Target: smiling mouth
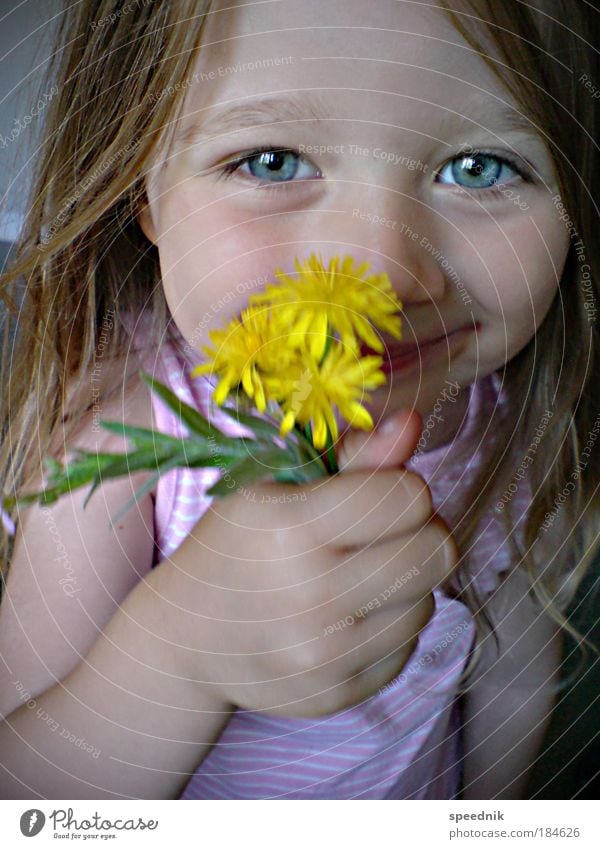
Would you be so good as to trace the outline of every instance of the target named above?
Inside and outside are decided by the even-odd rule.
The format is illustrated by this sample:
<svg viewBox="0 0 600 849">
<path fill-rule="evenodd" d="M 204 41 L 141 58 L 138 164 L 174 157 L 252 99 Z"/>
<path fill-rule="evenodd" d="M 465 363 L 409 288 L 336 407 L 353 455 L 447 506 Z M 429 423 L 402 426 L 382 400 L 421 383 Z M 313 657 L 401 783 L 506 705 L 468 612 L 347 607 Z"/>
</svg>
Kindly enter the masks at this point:
<svg viewBox="0 0 600 849">
<path fill-rule="evenodd" d="M 468 336 L 473 333 L 474 327 L 460 329 L 448 334 L 415 343 L 403 343 L 393 339 L 384 341 L 384 351 L 380 354 L 372 349 L 365 345 L 361 346 L 361 356 L 378 355 L 383 357 L 382 371 L 387 374 L 405 373 L 415 370 L 421 370 L 434 360 L 445 355 L 448 360 L 458 351 Z"/>
</svg>

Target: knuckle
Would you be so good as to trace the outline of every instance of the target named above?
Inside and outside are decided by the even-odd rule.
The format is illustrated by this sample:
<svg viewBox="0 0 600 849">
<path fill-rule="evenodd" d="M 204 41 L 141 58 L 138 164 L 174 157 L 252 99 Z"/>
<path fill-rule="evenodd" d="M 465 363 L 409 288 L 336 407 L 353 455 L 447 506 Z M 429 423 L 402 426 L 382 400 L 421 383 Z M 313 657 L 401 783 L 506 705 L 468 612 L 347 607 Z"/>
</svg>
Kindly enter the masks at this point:
<svg viewBox="0 0 600 849">
<path fill-rule="evenodd" d="M 454 571 L 458 564 L 460 555 L 458 547 L 450 530 L 444 521 L 436 516 L 431 522 L 432 528 L 436 531 L 437 537 L 436 552 L 439 558 L 441 575 L 440 580 L 442 581 L 450 575 Z"/>
<path fill-rule="evenodd" d="M 321 637 L 312 639 L 296 646 L 290 657 L 290 667 L 289 672 L 296 675 L 301 675 L 313 673 L 317 670 L 330 661 L 331 650 L 327 646 L 327 640 Z"/>
<path fill-rule="evenodd" d="M 311 646 L 311 650 L 307 653 L 310 664 L 310 668 L 319 678 L 323 673 L 326 676 L 331 663 L 335 662 L 336 658 L 336 653 L 332 649 L 332 641 L 321 635 L 318 640 L 314 641 Z"/>
<path fill-rule="evenodd" d="M 336 577 L 340 572 L 335 568 L 336 564 L 320 550 L 316 550 L 305 541 L 305 548 L 300 559 L 294 568 L 296 579 L 295 591 L 301 596 L 303 609 L 313 616 L 313 621 L 308 623 L 314 632 L 318 632 L 318 625 L 329 616 L 328 608 L 331 601 L 339 592 L 339 587 L 336 583 Z"/>
<path fill-rule="evenodd" d="M 304 504 L 301 532 L 306 545 L 316 547 L 326 546 L 330 542 L 331 532 L 331 516 L 335 511 L 338 501 L 329 495 L 328 490 L 325 488 L 309 496 Z M 321 486 L 326 487 L 330 482 L 337 483 L 332 476 Z"/>
<path fill-rule="evenodd" d="M 403 474 L 402 481 L 409 503 L 409 509 L 416 514 L 416 521 L 420 523 L 430 517 L 433 511 L 433 504 L 430 490 L 423 478 L 413 472 L 405 471 Z"/>
<path fill-rule="evenodd" d="M 458 567 L 460 560 L 460 552 L 453 536 L 449 534 L 446 540 L 446 545 L 445 552 L 446 556 L 445 569 L 445 577 L 447 577 Z"/>
</svg>

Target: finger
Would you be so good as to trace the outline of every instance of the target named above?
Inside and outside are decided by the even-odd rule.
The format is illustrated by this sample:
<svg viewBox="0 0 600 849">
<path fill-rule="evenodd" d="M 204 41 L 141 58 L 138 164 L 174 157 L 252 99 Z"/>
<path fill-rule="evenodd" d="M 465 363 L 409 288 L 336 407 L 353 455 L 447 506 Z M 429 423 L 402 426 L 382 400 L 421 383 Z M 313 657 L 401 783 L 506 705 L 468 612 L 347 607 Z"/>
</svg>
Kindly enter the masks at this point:
<svg viewBox="0 0 600 849">
<path fill-rule="evenodd" d="M 384 467 L 391 468 L 399 466 L 408 460 L 415 450 L 422 431 L 422 421 L 420 415 L 414 410 L 400 410 L 388 417 L 373 431 L 369 432 L 350 430 L 342 441 L 338 456 L 339 469 L 345 471 L 370 470 Z"/>
<path fill-rule="evenodd" d="M 312 517 L 314 535 L 316 544 L 342 549 L 364 546 L 372 542 L 413 530 L 423 524 L 432 514 L 432 501 L 429 488 L 421 477 L 404 469 L 388 469 L 371 474 L 361 472 L 337 475 L 320 484 L 318 490 L 312 492 L 304 507 Z"/>
<path fill-rule="evenodd" d="M 420 632 L 430 619 L 434 609 L 433 598 L 428 596 L 403 611 L 390 611 L 366 627 L 345 626 L 329 635 L 321 634 L 311 645 L 301 672 L 266 682 L 259 683 L 268 685 L 263 699 L 259 699 L 263 708 L 280 715 L 315 716 L 330 714 L 356 703 L 371 695 L 397 675 L 411 656 Z M 249 703 L 257 704 L 257 681 L 248 695 Z M 242 707 L 246 701 L 243 687 L 238 702 Z M 297 670 L 297 661 L 289 665 Z"/>
<path fill-rule="evenodd" d="M 322 680 L 332 682 L 332 672 L 344 690 L 344 698 L 349 705 L 369 696 L 384 686 L 400 672 L 412 655 L 420 633 L 430 620 L 435 608 L 433 597 L 429 595 L 403 610 L 396 609 L 366 620 L 359 625 L 348 626 L 346 630 L 324 639 L 331 641 L 323 653 L 325 657 L 331 658 L 331 662 L 320 669 L 315 682 L 317 688 Z"/>
<path fill-rule="evenodd" d="M 335 604 L 331 607 L 338 612 L 338 620 L 350 614 L 356 617 L 366 616 L 390 606 L 405 605 L 422 598 L 446 580 L 458 565 L 458 550 L 447 526 L 438 516 L 433 518 L 415 534 L 400 536 L 349 554 L 340 560 L 338 566 L 327 575 L 329 585 L 335 587 Z"/>
</svg>

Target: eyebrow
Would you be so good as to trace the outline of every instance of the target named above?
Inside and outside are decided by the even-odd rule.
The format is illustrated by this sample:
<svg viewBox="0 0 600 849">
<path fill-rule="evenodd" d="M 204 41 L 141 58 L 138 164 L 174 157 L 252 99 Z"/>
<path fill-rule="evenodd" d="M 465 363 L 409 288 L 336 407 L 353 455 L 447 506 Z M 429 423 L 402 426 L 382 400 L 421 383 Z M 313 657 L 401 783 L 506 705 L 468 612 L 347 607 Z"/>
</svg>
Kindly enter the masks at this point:
<svg viewBox="0 0 600 849">
<path fill-rule="evenodd" d="M 315 122 L 332 120 L 332 111 L 313 91 L 300 94 L 295 91 L 259 98 L 253 98 L 229 106 L 201 108 L 196 112 L 193 123 L 175 134 L 175 145 L 185 147 L 230 132 L 265 125 L 293 122 Z M 516 106 L 500 99 L 493 97 L 477 104 L 470 103 L 473 114 L 456 110 L 451 111 L 439 104 L 430 104 L 443 112 L 438 132 L 440 142 L 447 130 L 453 132 L 467 124 L 475 131 L 480 127 L 485 131 L 500 135 L 511 132 L 529 136 L 539 141 L 543 140 L 533 121 Z M 397 126 L 390 123 L 380 122 L 389 127 Z"/>
<path fill-rule="evenodd" d="M 269 124 L 284 123 L 294 121 L 317 122 L 331 117 L 331 110 L 326 108 L 325 104 L 311 92 L 300 97 L 296 94 L 285 93 L 285 97 L 275 96 L 253 99 L 249 102 L 242 102 L 228 108 L 218 109 L 208 107 L 197 112 L 193 123 L 174 138 L 177 145 L 186 145 L 201 141 L 227 132 Z M 208 109 L 213 110 L 207 115 Z"/>
<path fill-rule="evenodd" d="M 502 136 L 506 133 L 517 133 L 530 136 L 541 141 L 541 134 L 533 120 L 516 105 L 491 97 L 490 99 L 474 105 L 470 104 L 472 108 L 472 114 L 468 113 L 466 108 L 464 112 L 457 109 L 453 111 L 447 110 L 442 118 L 440 129 L 442 133 L 446 127 L 453 129 L 460 124 L 463 129 L 466 122 L 475 131 L 480 128 L 488 132 Z"/>
</svg>

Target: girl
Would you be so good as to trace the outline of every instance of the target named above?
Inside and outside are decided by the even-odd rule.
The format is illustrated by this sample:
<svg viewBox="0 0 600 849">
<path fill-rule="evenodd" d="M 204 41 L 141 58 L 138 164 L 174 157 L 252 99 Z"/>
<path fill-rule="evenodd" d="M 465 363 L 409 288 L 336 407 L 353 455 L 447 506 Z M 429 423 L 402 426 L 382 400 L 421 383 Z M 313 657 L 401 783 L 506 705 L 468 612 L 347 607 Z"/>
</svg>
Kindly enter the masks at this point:
<svg viewBox="0 0 600 849">
<path fill-rule="evenodd" d="M 105 484 L 83 510 L 84 492 L 20 514 L 14 546 L 6 539 L 5 593 L 0 611 L 2 791 L 5 797 L 124 798 L 508 798 L 523 797 L 553 703 L 560 649 L 561 611 L 586 568 L 597 531 L 598 421 L 591 385 L 598 372 L 595 208 L 589 192 L 596 175 L 593 96 L 583 80 L 600 81 L 593 58 L 598 19 L 584 2 L 492 3 L 311 0 L 237 4 L 188 2 L 119 5 L 107 0 L 73 5 L 61 18 L 60 59 L 43 154 L 18 260 L 4 280 L 26 279 L 16 348 L 6 354 L 4 478 L 7 493 L 39 485 L 44 455 L 65 456 L 75 447 L 107 451 L 126 447 L 98 426 L 100 418 L 180 430 L 136 376 L 145 367 L 211 416 L 209 383 L 188 378 L 211 329 L 237 314 L 279 266 L 291 273 L 293 256 L 352 254 L 389 275 L 403 303 L 404 341 L 387 340 L 389 384 L 373 395 L 374 434 L 348 433 L 337 447 L 342 473 L 315 485 L 264 484 L 212 503 L 204 494 L 214 475 L 178 470 L 165 477 L 113 528 L 109 521 L 145 476 Z"/>
</svg>

